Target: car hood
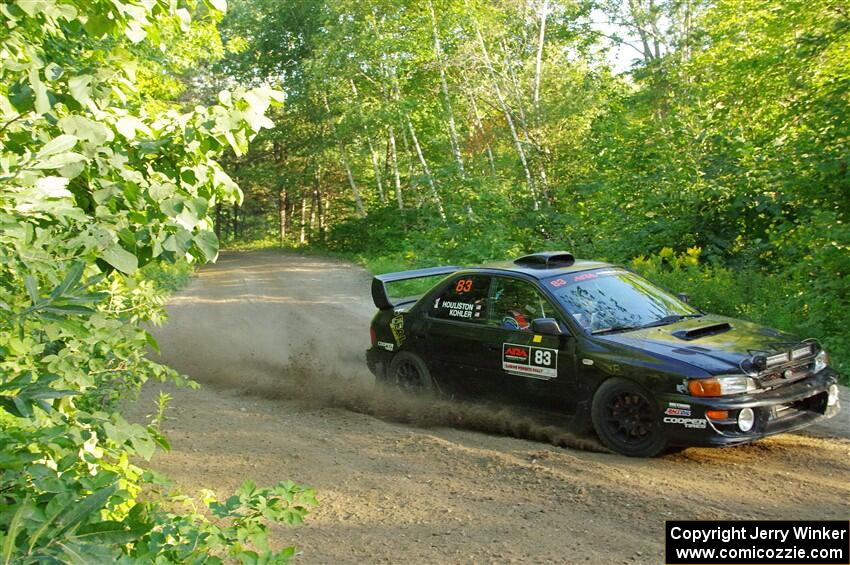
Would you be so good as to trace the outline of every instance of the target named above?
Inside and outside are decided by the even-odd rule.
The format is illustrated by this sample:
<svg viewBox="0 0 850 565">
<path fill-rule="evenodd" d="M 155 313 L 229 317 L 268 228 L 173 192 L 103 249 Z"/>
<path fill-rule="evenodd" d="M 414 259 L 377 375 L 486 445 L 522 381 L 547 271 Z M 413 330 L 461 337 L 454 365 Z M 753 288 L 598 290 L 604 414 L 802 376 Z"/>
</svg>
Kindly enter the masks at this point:
<svg viewBox="0 0 850 565">
<path fill-rule="evenodd" d="M 701 317 L 688 319 L 668 325 L 594 337 L 601 340 L 641 350 L 648 353 L 674 359 L 714 374 L 726 374 L 740 371 L 741 362 L 756 353 L 786 350 L 800 341 L 796 336 L 746 321 L 714 315 L 706 315 Z"/>
</svg>

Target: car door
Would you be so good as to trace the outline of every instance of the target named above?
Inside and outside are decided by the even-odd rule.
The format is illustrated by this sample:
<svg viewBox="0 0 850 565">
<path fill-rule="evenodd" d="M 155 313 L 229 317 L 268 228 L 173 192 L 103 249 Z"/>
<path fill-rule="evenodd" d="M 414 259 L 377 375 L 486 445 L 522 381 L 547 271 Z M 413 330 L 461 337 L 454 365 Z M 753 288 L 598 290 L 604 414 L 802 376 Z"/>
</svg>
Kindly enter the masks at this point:
<svg viewBox="0 0 850 565">
<path fill-rule="evenodd" d="M 486 334 L 488 356 L 482 366 L 483 376 L 496 388 L 501 399 L 512 404 L 519 404 L 541 410 L 564 412 L 571 408 L 573 397 L 575 363 L 574 344 L 569 337 L 535 334 L 531 328 L 532 320 L 540 318 L 555 318 L 565 328 L 559 312 L 533 283 L 522 279 L 504 276 L 493 276 L 487 312 L 488 326 L 494 330 Z"/>
<path fill-rule="evenodd" d="M 487 324 L 487 303 L 489 295 L 491 276 L 482 274 L 466 274 L 452 277 L 438 294 L 429 303 L 424 305 L 424 333 L 426 341 L 427 361 L 443 393 L 479 398 L 484 393 L 480 362 L 485 355 L 487 340 L 482 339 L 481 331 Z"/>
</svg>

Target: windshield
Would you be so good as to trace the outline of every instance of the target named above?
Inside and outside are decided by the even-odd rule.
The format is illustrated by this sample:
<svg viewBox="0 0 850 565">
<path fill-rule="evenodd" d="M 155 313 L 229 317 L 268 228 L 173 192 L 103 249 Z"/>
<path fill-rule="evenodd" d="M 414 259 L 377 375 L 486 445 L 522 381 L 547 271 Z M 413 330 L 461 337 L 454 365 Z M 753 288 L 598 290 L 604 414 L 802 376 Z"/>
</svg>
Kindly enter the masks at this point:
<svg viewBox="0 0 850 565">
<path fill-rule="evenodd" d="M 544 281 L 570 315 L 587 331 L 594 333 L 621 331 L 674 322 L 683 318 L 701 315 L 697 310 L 638 276 L 622 269 L 601 269 L 558 276 Z"/>
</svg>

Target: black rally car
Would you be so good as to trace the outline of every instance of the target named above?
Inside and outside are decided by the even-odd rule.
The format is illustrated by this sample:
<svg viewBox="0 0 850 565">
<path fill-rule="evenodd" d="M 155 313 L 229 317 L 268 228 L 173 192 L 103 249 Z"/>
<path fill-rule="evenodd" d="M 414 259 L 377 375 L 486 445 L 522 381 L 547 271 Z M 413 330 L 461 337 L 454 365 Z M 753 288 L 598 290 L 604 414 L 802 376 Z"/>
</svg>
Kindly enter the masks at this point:
<svg viewBox="0 0 850 565">
<path fill-rule="evenodd" d="M 827 354 L 818 343 L 741 320 L 703 313 L 689 304 L 685 295 L 673 296 L 624 268 L 604 263 L 577 260 L 568 252 L 530 254 L 515 261 L 473 268 L 443 267 L 374 276 L 371 295 L 379 310 L 371 324 L 372 347 L 367 351 L 367 364 L 378 380 L 410 389 L 522 406 L 529 410 L 572 415 L 580 421 L 590 421 L 601 441 L 613 451 L 632 456 L 654 456 L 668 446 L 729 445 L 799 428 L 839 412 L 837 373 L 828 366 Z M 414 296 L 393 300 L 390 287 L 406 286 Z M 437 285 L 428 284 L 427 277 L 441 277 Z"/>
</svg>

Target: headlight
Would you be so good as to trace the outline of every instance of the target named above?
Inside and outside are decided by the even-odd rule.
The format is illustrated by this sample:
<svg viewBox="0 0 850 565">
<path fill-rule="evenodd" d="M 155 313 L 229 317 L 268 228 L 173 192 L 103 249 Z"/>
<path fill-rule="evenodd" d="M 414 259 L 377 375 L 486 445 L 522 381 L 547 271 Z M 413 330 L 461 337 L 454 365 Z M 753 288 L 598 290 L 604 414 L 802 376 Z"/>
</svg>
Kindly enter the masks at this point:
<svg viewBox="0 0 850 565">
<path fill-rule="evenodd" d="M 819 372 L 827 367 L 829 359 L 826 351 L 822 349 L 818 353 L 815 358 L 815 365 L 814 370 L 816 373 Z"/>
<path fill-rule="evenodd" d="M 743 432 L 748 432 L 752 429 L 755 422 L 755 418 L 754 411 L 748 407 L 741 410 L 737 420 L 739 429 Z"/>
<path fill-rule="evenodd" d="M 757 388 L 753 379 L 744 375 L 728 375 L 702 379 L 693 379 L 688 382 L 688 389 L 693 396 L 704 397 L 713 397 L 731 395 L 755 391 Z"/>
</svg>

